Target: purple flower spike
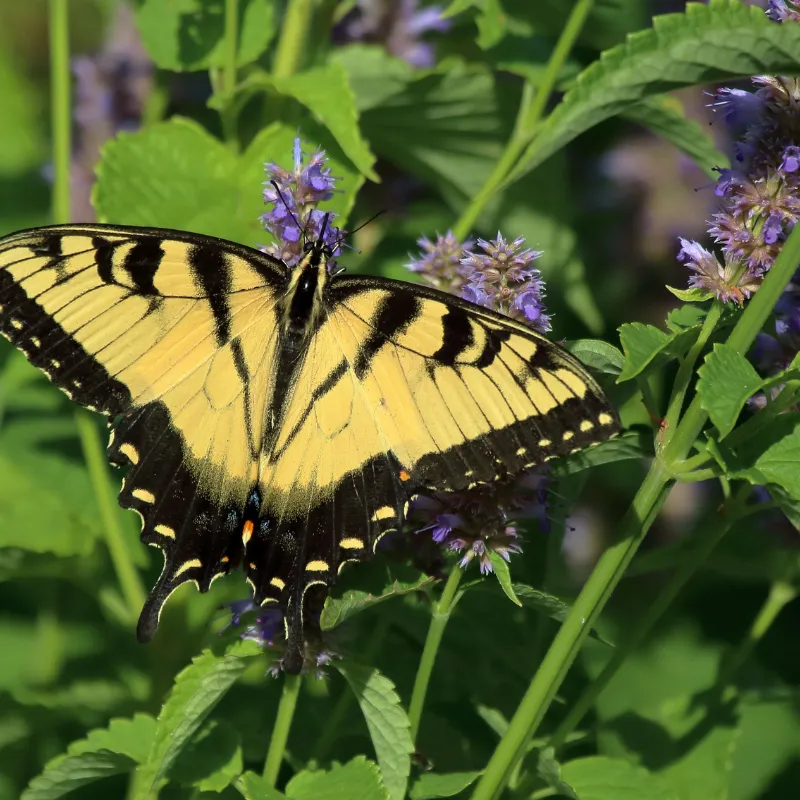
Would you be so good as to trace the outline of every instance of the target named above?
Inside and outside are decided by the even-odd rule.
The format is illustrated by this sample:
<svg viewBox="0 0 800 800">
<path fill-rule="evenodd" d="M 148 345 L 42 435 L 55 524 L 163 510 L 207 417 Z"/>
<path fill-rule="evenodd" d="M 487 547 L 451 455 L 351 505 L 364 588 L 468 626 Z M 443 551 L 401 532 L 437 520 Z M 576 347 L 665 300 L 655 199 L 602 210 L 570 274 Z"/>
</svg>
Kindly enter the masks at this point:
<svg viewBox="0 0 800 800">
<path fill-rule="evenodd" d="M 522 321 L 542 334 L 550 330 L 550 318 L 544 307 L 544 285 L 539 271 L 531 266 L 532 262 L 541 256 L 541 252 L 524 248 L 524 239 L 519 238 L 511 242 L 506 241 L 499 232 L 497 238 L 491 241 L 479 239 L 477 245 L 483 252 L 467 251 L 465 257 L 461 259 L 461 270 L 468 278 L 460 293 L 463 298 Z"/>
<path fill-rule="evenodd" d="M 266 163 L 265 168 L 269 179 L 264 185 L 263 195 L 265 203 L 272 205 L 271 209 L 260 218 L 263 225 L 274 237 L 275 242 L 262 250 L 280 259 L 289 266 L 294 266 L 302 259 L 304 242 L 317 240 L 321 233 L 323 219 L 327 213 L 329 218 L 323 242 L 333 251 L 334 256 L 340 253 L 340 245 L 344 232 L 331 223 L 337 215 L 319 210 L 317 204 L 331 199 L 334 195 L 336 179 L 331 174 L 324 151 L 318 149 L 306 164 L 299 137 L 294 140 L 293 151 L 293 171 L 288 172 L 276 163 Z"/>
</svg>

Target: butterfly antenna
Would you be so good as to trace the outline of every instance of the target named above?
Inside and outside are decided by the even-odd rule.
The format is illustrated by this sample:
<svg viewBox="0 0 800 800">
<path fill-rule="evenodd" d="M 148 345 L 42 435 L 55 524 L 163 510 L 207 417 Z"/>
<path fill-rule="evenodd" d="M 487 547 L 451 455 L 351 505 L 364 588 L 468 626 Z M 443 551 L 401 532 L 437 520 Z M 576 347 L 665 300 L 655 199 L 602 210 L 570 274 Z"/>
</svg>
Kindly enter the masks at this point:
<svg viewBox="0 0 800 800">
<path fill-rule="evenodd" d="M 351 236 L 365 227 L 387 211 L 386 209 L 382 209 L 357 227 L 351 231 L 344 232 L 333 248 L 334 252 L 338 248 L 343 244 L 345 238 Z"/>
</svg>

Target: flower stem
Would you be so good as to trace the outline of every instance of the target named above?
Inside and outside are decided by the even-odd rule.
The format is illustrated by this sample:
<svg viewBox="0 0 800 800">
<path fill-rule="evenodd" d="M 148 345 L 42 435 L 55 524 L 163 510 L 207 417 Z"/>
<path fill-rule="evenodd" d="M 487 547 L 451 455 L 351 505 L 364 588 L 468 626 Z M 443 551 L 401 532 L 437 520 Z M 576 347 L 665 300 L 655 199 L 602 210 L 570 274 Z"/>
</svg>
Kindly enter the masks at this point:
<svg viewBox="0 0 800 800">
<path fill-rule="evenodd" d="M 300 675 L 293 675 L 285 674 L 282 693 L 264 766 L 263 776 L 271 788 L 275 786 L 283 759 L 299 694 L 302 679 Z"/>
<path fill-rule="evenodd" d="M 54 223 L 65 223 L 70 222 L 71 101 L 68 0 L 50 0 L 49 9 L 49 33 L 51 92 L 51 121 L 53 133 L 53 170 L 52 215 Z"/>
<path fill-rule="evenodd" d="M 103 524 L 105 539 L 131 620 L 136 620 L 146 600 L 146 593 L 139 574 L 130 556 L 120 524 L 118 512 L 113 500 L 113 493 L 104 456 L 104 449 L 95 422 L 87 412 L 78 409 L 75 416 L 85 459 Z"/>
<path fill-rule="evenodd" d="M 273 77 L 278 78 L 288 78 L 296 72 L 300 63 L 312 17 L 312 0 L 289 0 L 286 10 L 273 64 Z"/>
<path fill-rule="evenodd" d="M 222 91 L 225 95 L 232 93 L 235 89 L 237 78 L 238 32 L 238 0 L 225 0 L 225 62 L 224 66 Z"/>
<path fill-rule="evenodd" d="M 415 679 L 408 711 L 412 741 L 416 741 L 427 691 L 439 646 L 457 598 L 457 592 L 463 571 L 456 563 L 452 568 L 439 601 L 434 604 L 431 621 Z"/>
<path fill-rule="evenodd" d="M 600 559 L 551 645 L 477 785 L 471 800 L 492 800 L 499 795 L 519 758 L 525 753 L 527 743 L 538 727 L 581 646 L 615 587 L 623 575 L 667 495 L 669 476 L 660 461 L 655 459 L 621 524 L 621 535 L 618 541 L 610 546 Z"/>
<path fill-rule="evenodd" d="M 586 19 L 594 4 L 594 0 L 578 0 L 574 7 L 551 56 L 541 81 L 535 89 L 535 96 L 528 102 L 533 91 L 532 84 L 526 83 L 514 131 L 502 155 L 486 182 L 467 207 L 452 229 L 458 240 L 466 239 L 487 204 L 501 187 L 534 137 L 540 121 L 567 58 L 584 25 Z"/>
<path fill-rule="evenodd" d="M 677 426 L 688 388 L 692 379 L 697 361 L 719 321 L 724 307 L 720 300 L 715 300 L 707 314 L 697 339 L 680 364 L 665 418 L 664 428 L 665 443 L 669 441 Z"/>
<path fill-rule="evenodd" d="M 733 499 L 723 507 L 714 524 L 702 528 L 694 547 L 651 605 L 627 635 L 624 642 L 615 649 L 613 656 L 601 673 L 584 691 L 558 726 L 550 741 L 550 746 L 557 750 L 561 747 L 629 656 L 639 645 L 674 601 L 685 585 L 705 562 L 718 543 L 737 520 L 751 490 L 750 484 L 742 484 Z"/>
</svg>

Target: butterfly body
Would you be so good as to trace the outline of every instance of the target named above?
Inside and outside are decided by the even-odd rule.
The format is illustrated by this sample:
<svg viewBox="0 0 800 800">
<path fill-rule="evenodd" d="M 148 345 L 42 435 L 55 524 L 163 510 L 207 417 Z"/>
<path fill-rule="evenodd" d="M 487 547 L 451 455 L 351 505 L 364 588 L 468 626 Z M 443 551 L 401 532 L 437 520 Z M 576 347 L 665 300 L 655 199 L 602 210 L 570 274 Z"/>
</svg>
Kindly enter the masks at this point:
<svg viewBox="0 0 800 800">
<path fill-rule="evenodd" d="M 279 603 L 287 624 L 286 668 L 297 672 L 302 664 L 304 596 L 311 586 L 332 584 L 344 563 L 369 558 L 381 537 L 402 524 L 409 501 L 417 492 L 458 490 L 522 470 L 612 436 L 619 421 L 594 380 L 571 355 L 521 324 L 438 291 L 387 279 L 329 274 L 327 250 L 315 244 L 294 269 L 258 251 L 218 239 L 176 231 L 97 225 L 72 225 L 23 231 L 0 240 L 0 330 L 75 401 L 107 415 L 113 423 L 109 459 L 128 468 L 119 503 L 141 514 L 143 540 L 164 550 L 165 567 L 142 612 L 138 632 L 143 641 L 154 635 L 165 599 L 181 584 L 191 580 L 204 592 L 216 578 L 241 564 L 258 604 Z"/>
</svg>

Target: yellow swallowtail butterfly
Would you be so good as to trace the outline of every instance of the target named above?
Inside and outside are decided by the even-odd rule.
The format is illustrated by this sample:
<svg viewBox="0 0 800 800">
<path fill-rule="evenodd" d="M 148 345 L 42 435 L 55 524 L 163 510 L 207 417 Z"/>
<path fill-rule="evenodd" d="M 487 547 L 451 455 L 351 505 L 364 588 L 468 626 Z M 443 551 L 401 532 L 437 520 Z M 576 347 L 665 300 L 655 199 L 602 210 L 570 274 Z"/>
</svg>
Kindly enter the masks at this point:
<svg viewBox="0 0 800 800">
<path fill-rule="evenodd" d="M 294 269 L 255 249 L 197 234 L 158 229 L 76 224 L 21 231 L 0 240 L 0 331 L 74 401 L 108 416 L 113 428 L 108 450 L 112 464 L 130 467 L 118 500 L 142 516 L 142 540 L 163 549 L 166 564 L 141 613 L 137 634 L 142 641 L 154 636 L 162 606 L 174 589 L 189 580 L 206 592 L 214 579 L 241 564 L 258 604 L 279 603 L 286 621 L 288 671 L 302 667 L 304 597 L 311 585 L 331 585 L 344 563 L 369 558 L 381 536 L 401 525 L 410 499 L 418 492 L 456 490 L 493 479 L 502 471 L 513 474 L 616 434 L 620 421 L 593 378 L 572 355 L 520 323 L 434 289 L 376 277 L 330 275 L 330 250 L 317 241 Z"/>
</svg>

